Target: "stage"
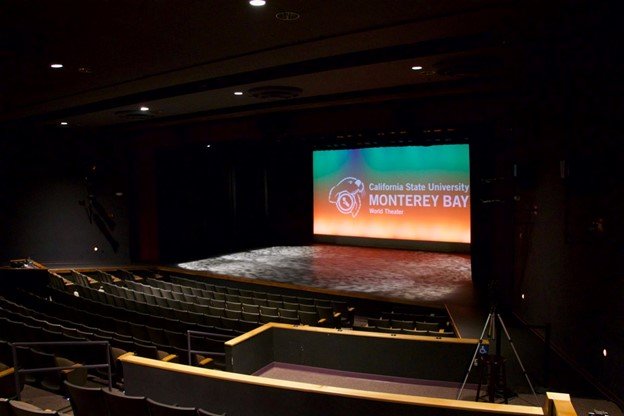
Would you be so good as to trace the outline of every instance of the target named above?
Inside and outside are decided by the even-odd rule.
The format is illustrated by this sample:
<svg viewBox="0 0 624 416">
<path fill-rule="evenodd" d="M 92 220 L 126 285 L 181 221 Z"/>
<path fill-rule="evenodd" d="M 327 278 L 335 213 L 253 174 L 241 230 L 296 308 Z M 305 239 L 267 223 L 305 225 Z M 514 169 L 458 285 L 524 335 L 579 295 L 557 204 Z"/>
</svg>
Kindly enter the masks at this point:
<svg viewBox="0 0 624 416">
<path fill-rule="evenodd" d="M 181 268 L 239 277 L 286 283 L 306 287 L 327 289 L 348 294 L 361 294 L 424 305 L 440 307 L 447 305 L 474 306 L 474 294 L 471 276 L 471 259 L 469 254 L 438 253 L 395 249 L 326 245 L 319 244 L 307 246 L 278 246 L 236 253 L 179 264 Z"/>
</svg>

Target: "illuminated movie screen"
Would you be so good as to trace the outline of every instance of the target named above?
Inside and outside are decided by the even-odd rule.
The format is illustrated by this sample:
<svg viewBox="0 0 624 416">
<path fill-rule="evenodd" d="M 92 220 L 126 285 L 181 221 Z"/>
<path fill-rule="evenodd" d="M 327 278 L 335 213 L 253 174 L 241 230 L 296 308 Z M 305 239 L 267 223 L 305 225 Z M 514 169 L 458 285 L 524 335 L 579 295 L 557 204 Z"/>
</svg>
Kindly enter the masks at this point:
<svg viewBox="0 0 624 416">
<path fill-rule="evenodd" d="M 469 148 L 467 144 L 450 145 L 364 148 L 358 149 L 314 151 L 313 156 L 314 220 L 314 234 L 320 236 L 336 236 L 458 243 L 470 243 L 470 190 Z"/>
</svg>

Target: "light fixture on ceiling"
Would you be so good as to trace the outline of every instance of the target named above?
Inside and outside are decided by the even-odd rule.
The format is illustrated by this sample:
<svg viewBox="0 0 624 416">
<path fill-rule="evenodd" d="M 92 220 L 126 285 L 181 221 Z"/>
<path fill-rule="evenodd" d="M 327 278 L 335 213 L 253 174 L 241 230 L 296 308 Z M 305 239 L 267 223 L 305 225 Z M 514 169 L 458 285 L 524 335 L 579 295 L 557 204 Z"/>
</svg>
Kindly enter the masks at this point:
<svg viewBox="0 0 624 416">
<path fill-rule="evenodd" d="M 236 96 L 242 96 L 244 93 L 241 91 L 235 91 L 234 94 Z"/>
<path fill-rule="evenodd" d="M 141 106 L 140 109 L 140 111 L 146 112 L 150 110 L 149 107 L 145 106 Z"/>
<path fill-rule="evenodd" d="M 250 0 L 249 3 L 251 6 L 258 7 L 263 6 L 267 3 L 266 2 L 265 0 Z"/>
<path fill-rule="evenodd" d="M 278 12 L 275 16 L 276 20 L 287 21 L 295 21 L 299 19 L 300 19 L 301 15 L 298 13 L 291 11 L 281 11 L 283 12 Z"/>
<path fill-rule="evenodd" d="M 64 121 L 63 121 L 59 123 L 61 126 L 67 126 L 68 124 L 68 122 Z"/>
<path fill-rule="evenodd" d="M 59 69 L 63 68 L 63 64 L 57 63 L 52 63 L 51 65 L 50 63 L 50 68 L 55 69 Z"/>
<path fill-rule="evenodd" d="M 423 69 L 423 67 L 421 66 L 413 66 L 410 68 L 414 71 L 419 71 Z"/>
</svg>

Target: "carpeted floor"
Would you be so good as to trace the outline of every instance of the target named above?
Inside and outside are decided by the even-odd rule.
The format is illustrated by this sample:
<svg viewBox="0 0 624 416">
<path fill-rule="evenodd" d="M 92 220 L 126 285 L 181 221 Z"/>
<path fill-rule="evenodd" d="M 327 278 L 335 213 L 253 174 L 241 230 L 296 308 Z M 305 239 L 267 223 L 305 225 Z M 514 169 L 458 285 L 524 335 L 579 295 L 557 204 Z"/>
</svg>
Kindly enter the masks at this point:
<svg viewBox="0 0 624 416">
<path fill-rule="evenodd" d="M 440 306 L 446 303 L 472 304 L 473 292 L 471 277 L 471 260 L 469 255 L 390 249 L 321 245 L 306 246 L 279 246 L 237 253 L 179 264 L 184 269 L 209 271 L 217 274 L 290 283 L 302 286 L 330 289 L 343 292 L 371 294 L 387 298 L 407 300 L 422 304 L 432 304 Z"/>
</svg>

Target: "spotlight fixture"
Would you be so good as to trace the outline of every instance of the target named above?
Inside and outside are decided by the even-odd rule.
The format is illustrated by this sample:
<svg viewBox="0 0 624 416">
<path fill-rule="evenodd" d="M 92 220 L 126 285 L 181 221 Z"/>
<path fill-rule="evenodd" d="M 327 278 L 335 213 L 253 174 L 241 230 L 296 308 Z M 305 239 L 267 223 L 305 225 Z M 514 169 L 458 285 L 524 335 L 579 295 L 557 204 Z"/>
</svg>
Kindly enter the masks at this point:
<svg viewBox="0 0 624 416">
<path fill-rule="evenodd" d="M 413 66 L 410 68 L 414 71 L 419 71 L 423 69 L 423 67 L 421 66 Z"/>
<path fill-rule="evenodd" d="M 266 2 L 265 0 L 250 0 L 249 3 L 251 6 L 258 7 L 263 6 L 267 3 Z"/>
<path fill-rule="evenodd" d="M 57 63 L 52 63 L 51 65 L 50 63 L 50 68 L 55 69 L 59 69 L 63 68 L 63 64 Z"/>
</svg>

